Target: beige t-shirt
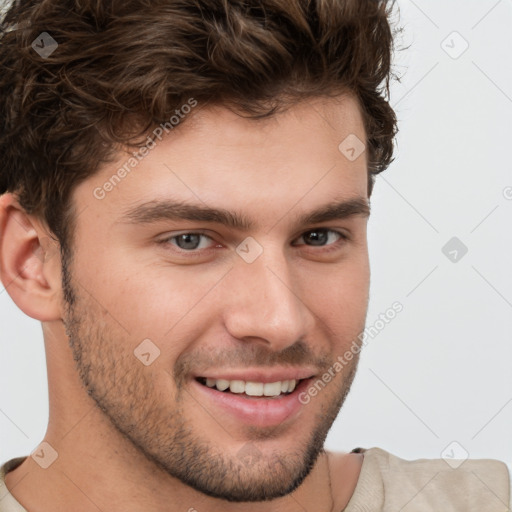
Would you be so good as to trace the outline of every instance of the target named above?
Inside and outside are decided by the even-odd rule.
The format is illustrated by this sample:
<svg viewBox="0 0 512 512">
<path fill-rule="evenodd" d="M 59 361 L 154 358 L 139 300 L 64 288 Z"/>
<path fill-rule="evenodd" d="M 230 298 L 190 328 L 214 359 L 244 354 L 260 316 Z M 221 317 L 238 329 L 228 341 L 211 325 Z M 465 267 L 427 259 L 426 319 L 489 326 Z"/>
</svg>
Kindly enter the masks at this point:
<svg viewBox="0 0 512 512">
<path fill-rule="evenodd" d="M 399 458 L 379 448 L 359 449 L 353 450 L 364 454 L 364 458 L 360 476 L 354 493 L 347 507 L 342 512 L 480 512 L 509 512 L 510 493 L 509 474 L 507 467 L 503 462 L 492 460 L 467 460 L 457 467 L 454 460 L 450 466 L 444 459 L 423 459 L 408 461 Z M 27 512 L 8 491 L 4 479 L 6 473 L 14 469 L 24 461 L 26 457 L 19 457 L 10 460 L 0 467 L 0 512 Z"/>
<path fill-rule="evenodd" d="M 0 512 L 27 512 L 11 494 L 5 484 L 5 474 L 19 466 L 27 457 L 19 457 L 10 460 L 0 467 Z"/>
<path fill-rule="evenodd" d="M 379 448 L 372 448 L 367 450 L 359 449 L 353 450 L 364 453 L 364 458 L 360 476 L 353 495 L 343 512 L 424 512 L 428 511 L 443 512 L 508 512 L 510 501 L 510 479 L 508 469 L 505 463 L 495 460 L 484 459 L 460 461 L 450 460 L 451 465 L 443 459 L 421 459 L 409 461 L 397 457 Z"/>
</svg>

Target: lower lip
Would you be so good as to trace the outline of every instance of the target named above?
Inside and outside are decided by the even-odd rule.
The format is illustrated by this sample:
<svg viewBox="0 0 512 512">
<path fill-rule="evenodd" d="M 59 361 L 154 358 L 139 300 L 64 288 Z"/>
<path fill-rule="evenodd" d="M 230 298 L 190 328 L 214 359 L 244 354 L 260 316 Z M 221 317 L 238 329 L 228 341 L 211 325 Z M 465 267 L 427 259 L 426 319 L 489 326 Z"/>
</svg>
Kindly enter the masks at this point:
<svg viewBox="0 0 512 512">
<path fill-rule="evenodd" d="M 304 406 L 298 399 L 300 393 L 308 387 L 312 379 L 306 379 L 300 382 L 292 393 L 275 398 L 249 397 L 244 394 L 236 394 L 228 392 L 223 392 L 203 385 L 194 379 L 191 384 L 216 407 L 218 407 L 225 411 L 237 420 L 249 425 L 262 427 L 279 425 L 285 421 L 295 418 Z"/>
</svg>

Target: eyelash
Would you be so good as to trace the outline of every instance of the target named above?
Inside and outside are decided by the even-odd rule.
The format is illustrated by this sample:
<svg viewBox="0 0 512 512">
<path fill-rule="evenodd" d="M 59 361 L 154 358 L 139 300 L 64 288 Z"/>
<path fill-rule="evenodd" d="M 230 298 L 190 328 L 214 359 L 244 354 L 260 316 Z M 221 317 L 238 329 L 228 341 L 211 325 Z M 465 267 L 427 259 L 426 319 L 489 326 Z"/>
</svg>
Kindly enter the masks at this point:
<svg viewBox="0 0 512 512">
<path fill-rule="evenodd" d="M 214 241 L 212 237 L 207 234 L 202 232 L 187 231 L 177 234 L 176 234 L 161 240 L 157 243 L 164 245 L 170 244 L 174 246 L 174 250 L 180 254 L 186 254 L 192 256 L 199 256 L 216 248 L 215 247 L 211 247 L 203 249 L 197 249 L 187 250 L 179 248 L 176 244 L 171 244 L 171 241 L 176 239 L 181 236 L 186 235 L 195 235 L 204 237 Z M 299 239 L 307 234 L 317 232 L 324 232 L 328 234 L 334 233 L 339 236 L 339 239 L 334 243 L 322 246 L 323 245 L 318 246 L 303 244 L 302 245 L 313 248 L 317 247 L 319 252 L 320 250 L 324 253 L 336 250 L 344 243 L 350 240 L 350 237 L 341 231 L 325 228 L 319 228 L 313 229 L 304 232 L 297 238 Z"/>
</svg>

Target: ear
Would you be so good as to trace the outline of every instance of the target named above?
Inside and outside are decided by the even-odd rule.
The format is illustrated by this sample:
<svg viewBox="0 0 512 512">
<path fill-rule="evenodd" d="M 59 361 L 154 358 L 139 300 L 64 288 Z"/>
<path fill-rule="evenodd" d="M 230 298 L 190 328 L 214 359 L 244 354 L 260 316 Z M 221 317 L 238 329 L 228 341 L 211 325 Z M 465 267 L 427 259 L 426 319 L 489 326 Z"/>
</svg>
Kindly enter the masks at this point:
<svg viewBox="0 0 512 512">
<path fill-rule="evenodd" d="M 60 245 L 51 237 L 48 229 L 35 217 L 26 213 L 19 203 L 15 195 L 9 193 L 0 196 L 0 278 L 7 292 L 19 308 L 27 315 L 42 322 L 61 320 L 61 284 Z"/>
</svg>

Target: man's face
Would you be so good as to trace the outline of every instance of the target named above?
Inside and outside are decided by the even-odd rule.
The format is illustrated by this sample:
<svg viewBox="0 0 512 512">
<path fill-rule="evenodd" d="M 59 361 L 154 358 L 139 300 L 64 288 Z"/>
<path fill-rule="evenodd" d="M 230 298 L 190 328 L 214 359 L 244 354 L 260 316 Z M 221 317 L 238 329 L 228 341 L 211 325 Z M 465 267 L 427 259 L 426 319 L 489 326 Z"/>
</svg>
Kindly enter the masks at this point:
<svg viewBox="0 0 512 512">
<path fill-rule="evenodd" d="M 94 195 L 128 159 L 125 155 L 80 185 L 73 195 L 78 214 L 71 262 L 63 267 L 65 291 L 69 299 L 64 317 L 73 353 L 85 388 L 117 430 L 157 466 L 200 492 L 232 501 L 256 501 L 281 496 L 294 490 L 309 473 L 352 382 L 358 357 L 345 362 L 342 371 L 333 371 L 333 362 L 347 351 L 364 328 L 368 297 L 369 271 L 366 236 L 367 162 L 365 153 L 353 161 L 337 148 L 351 133 L 365 141 L 363 124 L 356 102 L 347 97 L 342 101 L 309 101 L 273 118 L 259 121 L 244 119 L 223 108 L 205 108 L 157 144 L 102 200 Z M 328 369 L 334 377 L 308 401 L 299 399 Z M 273 397 L 251 395 L 279 393 L 277 381 L 299 380 L 294 392 Z M 257 384 L 230 383 L 234 392 L 212 388 L 214 382 L 223 388 L 223 381 L 251 381 Z M 334 205 L 351 201 L 349 208 L 336 209 Z"/>
</svg>

